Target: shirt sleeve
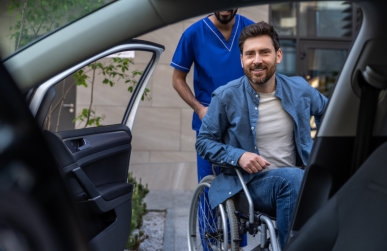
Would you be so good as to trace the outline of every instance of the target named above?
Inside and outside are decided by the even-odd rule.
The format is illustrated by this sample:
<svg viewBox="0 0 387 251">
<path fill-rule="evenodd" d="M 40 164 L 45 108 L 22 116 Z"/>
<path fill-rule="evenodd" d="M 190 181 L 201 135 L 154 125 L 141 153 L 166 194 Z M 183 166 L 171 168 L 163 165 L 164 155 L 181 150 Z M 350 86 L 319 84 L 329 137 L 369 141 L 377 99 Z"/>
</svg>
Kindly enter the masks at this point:
<svg viewBox="0 0 387 251">
<path fill-rule="evenodd" d="M 321 121 L 321 119 L 326 109 L 328 103 L 328 99 L 322 94 L 317 90 L 312 87 L 311 86 L 312 90 L 311 112 L 314 117 L 315 117 L 315 121 L 317 128 L 319 128 Z"/>
<path fill-rule="evenodd" d="M 192 32 L 190 30 L 186 30 L 182 35 L 176 49 L 170 65 L 175 68 L 184 72 L 189 72 L 193 62 L 194 58 L 193 44 L 194 44 Z"/>
<path fill-rule="evenodd" d="M 223 143 L 223 136 L 226 132 L 229 126 L 226 113 L 225 106 L 218 95 L 213 95 L 212 99 L 207 112 L 204 118 L 203 118 L 201 127 L 199 133 L 197 137 L 196 145 L 196 149 L 199 155 L 205 159 L 215 163 L 223 164 L 224 163 L 233 166 L 238 166 L 238 161 L 241 155 L 246 151 L 242 149 L 231 146 Z"/>
</svg>

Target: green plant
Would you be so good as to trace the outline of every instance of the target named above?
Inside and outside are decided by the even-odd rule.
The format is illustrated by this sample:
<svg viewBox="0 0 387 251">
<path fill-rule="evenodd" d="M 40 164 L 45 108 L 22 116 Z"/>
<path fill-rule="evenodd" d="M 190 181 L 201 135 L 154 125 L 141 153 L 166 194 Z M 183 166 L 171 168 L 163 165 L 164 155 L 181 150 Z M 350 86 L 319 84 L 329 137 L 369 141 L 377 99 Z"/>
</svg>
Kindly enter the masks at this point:
<svg viewBox="0 0 387 251">
<path fill-rule="evenodd" d="M 83 127 L 92 126 L 100 126 L 104 116 L 97 116 L 95 112 L 92 108 L 93 104 L 94 88 L 97 75 L 104 75 L 102 82 L 104 85 L 108 85 L 112 87 L 121 82 L 128 85 L 127 90 L 132 93 L 137 83 L 137 77 L 141 76 L 142 72 L 138 70 L 134 70 L 128 75 L 130 65 L 134 65 L 134 61 L 129 58 L 114 57 L 112 61 L 99 60 L 85 67 L 74 74 L 75 84 L 78 86 L 91 87 L 89 108 L 84 108 L 80 114 L 76 117 L 75 117 L 73 122 L 81 121 L 85 123 Z M 143 92 L 142 101 L 145 97 L 149 97 L 149 89 L 146 88 L 144 94 Z"/>
<path fill-rule="evenodd" d="M 128 180 L 129 183 L 133 184 L 132 208 L 131 228 L 129 237 L 126 248 L 133 250 L 137 250 L 141 242 L 147 238 L 142 231 L 134 231 L 139 229 L 142 225 L 143 221 L 142 220 L 143 216 L 146 212 L 146 203 L 143 202 L 143 200 L 149 191 L 147 185 L 144 186 L 141 182 L 141 178 L 138 183 L 136 179 L 131 173 L 129 173 Z"/>
</svg>

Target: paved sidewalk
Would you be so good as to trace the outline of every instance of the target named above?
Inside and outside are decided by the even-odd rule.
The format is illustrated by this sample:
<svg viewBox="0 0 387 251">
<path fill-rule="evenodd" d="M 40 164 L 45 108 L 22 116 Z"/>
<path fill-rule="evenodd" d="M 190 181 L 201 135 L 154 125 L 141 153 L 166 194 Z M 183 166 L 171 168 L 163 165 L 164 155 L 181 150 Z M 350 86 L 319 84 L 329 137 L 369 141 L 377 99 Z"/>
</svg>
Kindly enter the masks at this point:
<svg viewBox="0 0 387 251">
<path fill-rule="evenodd" d="M 150 191 L 144 200 L 147 205 L 147 210 L 167 210 L 164 236 L 164 246 L 163 250 L 168 251 L 175 251 L 188 250 L 187 238 L 188 218 L 189 208 L 193 193 L 193 191 L 171 190 L 150 190 Z"/>
<path fill-rule="evenodd" d="M 147 205 L 147 210 L 166 210 L 166 215 L 163 250 L 168 251 L 179 251 L 188 250 L 187 236 L 188 218 L 190 203 L 193 195 L 193 191 L 173 190 L 150 190 L 150 191 L 144 200 Z M 257 238 L 248 235 L 248 246 L 243 248 L 244 251 L 249 251 L 257 244 Z"/>
</svg>

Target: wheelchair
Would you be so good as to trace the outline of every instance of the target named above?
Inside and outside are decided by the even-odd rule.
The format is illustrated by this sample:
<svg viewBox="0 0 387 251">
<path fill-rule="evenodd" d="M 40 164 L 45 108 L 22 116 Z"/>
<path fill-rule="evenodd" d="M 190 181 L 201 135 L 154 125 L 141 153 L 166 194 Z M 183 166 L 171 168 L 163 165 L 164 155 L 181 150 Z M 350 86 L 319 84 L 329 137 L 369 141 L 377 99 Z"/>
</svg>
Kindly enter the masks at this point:
<svg viewBox="0 0 387 251">
<path fill-rule="evenodd" d="M 280 251 L 278 239 L 278 233 L 273 222 L 275 218 L 254 209 L 254 205 L 247 187 L 239 170 L 234 167 L 213 163 L 212 168 L 215 175 L 208 175 L 203 178 L 195 190 L 190 206 L 188 230 L 188 247 L 190 251 L 203 250 L 227 250 L 236 251 L 240 250 L 241 237 L 247 233 L 259 239 L 258 245 L 251 250 L 257 251 L 262 250 Z M 213 210 L 211 209 L 207 194 L 212 182 L 215 178 L 217 174 L 216 167 L 223 168 L 235 168 L 235 170 L 243 189 L 240 193 L 228 199 L 224 202 L 220 204 Z"/>
</svg>

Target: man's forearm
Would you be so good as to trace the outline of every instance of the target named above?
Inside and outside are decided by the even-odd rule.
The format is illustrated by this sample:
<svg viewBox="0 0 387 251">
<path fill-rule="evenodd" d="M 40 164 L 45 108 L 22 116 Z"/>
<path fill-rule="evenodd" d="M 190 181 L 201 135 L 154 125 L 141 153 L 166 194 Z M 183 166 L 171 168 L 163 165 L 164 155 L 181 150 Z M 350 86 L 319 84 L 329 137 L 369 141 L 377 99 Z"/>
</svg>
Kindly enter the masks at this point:
<svg viewBox="0 0 387 251">
<path fill-rule="evenodd" d="M 186 82 L 182 80 L 177 80 L 179 81 L 175 81 L 173 85 L 174 88 L 182 99 L 196 112 L 200 111 L 200 109 L 204 106 L 200 104 L 200 103 L 195 97 L 193 93 L 190 88 Z"/>
<path fill-rule="evenodd" d="M 200 119 L 202 119 L 206 113 L 207 109 L 207 108 L 202 105 L 195 97 L 192 91 L 186 81 L 186 77 L 187 73 L 180 71 L 175 69 L 173 75 L 172 83 L 174 88 L 182 99 L 198 114 Z"/>
</svg>

